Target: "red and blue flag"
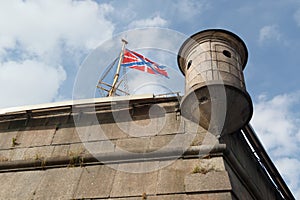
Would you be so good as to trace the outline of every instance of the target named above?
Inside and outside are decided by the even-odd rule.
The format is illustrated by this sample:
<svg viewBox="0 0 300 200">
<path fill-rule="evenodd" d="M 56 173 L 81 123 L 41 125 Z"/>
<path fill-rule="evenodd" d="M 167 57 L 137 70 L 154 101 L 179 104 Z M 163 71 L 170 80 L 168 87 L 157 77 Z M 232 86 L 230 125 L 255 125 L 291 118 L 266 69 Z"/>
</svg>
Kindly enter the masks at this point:
<svg viewBox="0 0 300 200">
<path fill-rule="evenodd" d="M 142 55 L 130 50 L 126 49 L 125 49 L 123 58 L 122 62 L 122 66 L 124 67 L 128 67 L 130 68 L 139 70 L 147 73 L 165 76 L 166 77 L 168 78 L 168 74 L 166 70 L 164 69 L 165 67 L 154 62 L 147 58 Z"/>
</svg>

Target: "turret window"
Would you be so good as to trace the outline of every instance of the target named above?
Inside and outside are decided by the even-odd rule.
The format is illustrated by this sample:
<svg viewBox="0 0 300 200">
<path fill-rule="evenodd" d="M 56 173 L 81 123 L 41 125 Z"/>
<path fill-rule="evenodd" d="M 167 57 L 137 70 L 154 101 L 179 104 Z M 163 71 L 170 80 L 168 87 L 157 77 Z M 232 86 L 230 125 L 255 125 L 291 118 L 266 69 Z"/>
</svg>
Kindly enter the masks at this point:
<svg viewBox="0 0 300 200">
<path fill-rule="evenodd" d="M 192 64 L 192 60 L 190 60 L 187 65 L 187 71 L 189 69 Z"/>
<path fill-rule="evenodd" d="M 231 58 L 231 53 L 229 51 L 225 50 L 224 49 L 223 53 L 226 57 Z"/>
</svg>

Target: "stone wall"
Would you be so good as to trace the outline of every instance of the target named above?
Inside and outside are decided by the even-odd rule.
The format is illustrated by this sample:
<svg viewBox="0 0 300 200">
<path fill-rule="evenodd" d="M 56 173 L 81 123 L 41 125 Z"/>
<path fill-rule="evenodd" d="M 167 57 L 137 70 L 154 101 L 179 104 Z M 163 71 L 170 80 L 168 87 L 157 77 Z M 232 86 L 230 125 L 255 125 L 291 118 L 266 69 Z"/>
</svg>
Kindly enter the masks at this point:
<svg viewBox="0 0 300 200">
<path fill-rule="evenodd" d="M 226 150 L 215 137 L 197 125 L 181 117 L 177 98 L 163 98 L 159 100 L 130 102 L 128 109 L 113 106 L 107 107 L 97 107 L 91 110 L 88 106 L 81 106 L 71 109 L 52 108 L 47 110 L 25 112 L 0 117 L 0 180 L 2 184 L 0 188 L 0 199 L 126 199 L 133 200 L 138 199 L 167 200 L 208 199 L 212 200 L 243 199 L 254 199 L 252 188 L 246 186 L 241 189 L 238 185 L 245 184 L 233 165 L 226 158 L 229 152 L 240 151 L 238 158 L 245 156 L 250 158 L 245 164 L 252 169 L 244 168 L 245 172 L 254 177 L 252 181 L 259 186 L 253 190 L 260 190 L 262 196 L 266 192 L 273 192 L 274 188 L 266 176 L 255 178 L 264 173 L 258 170 L 261 166 L 252 158 L 253 154 L 240 148 L 239 137 L 232 136 L 222 141 L 231 147 Z M 248 196 L 242 196 L 247 192 Z M 155 103 L 156 107 L 152 107 Z"/>
</svg>

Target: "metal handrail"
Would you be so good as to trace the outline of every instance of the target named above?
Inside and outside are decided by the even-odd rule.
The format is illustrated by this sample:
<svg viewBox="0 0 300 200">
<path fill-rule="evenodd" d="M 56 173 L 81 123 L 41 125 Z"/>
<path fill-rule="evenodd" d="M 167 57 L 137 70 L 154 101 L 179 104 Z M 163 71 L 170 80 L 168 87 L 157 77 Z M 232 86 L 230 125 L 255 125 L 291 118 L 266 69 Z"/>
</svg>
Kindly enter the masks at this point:
<svg viewBox="0 0 300 200">
<path fill-rule="evenodd" d="M 251 146 L 254 150 L 254 154 L 255 152 L 259 158 L 259 162 L 264 166 L 264 168 L 269 175 L 275 185 L 283 197 L 287 200 L 295 200 L 294 196 L 293 195 L 283 179 L 275 166 L 271 160 L 263 146 L 257 136 L 254 130 L 250 124 L 248 124 L 242 129 L 244 133 L 244 135 L 249 142 Z"/>
</svg>

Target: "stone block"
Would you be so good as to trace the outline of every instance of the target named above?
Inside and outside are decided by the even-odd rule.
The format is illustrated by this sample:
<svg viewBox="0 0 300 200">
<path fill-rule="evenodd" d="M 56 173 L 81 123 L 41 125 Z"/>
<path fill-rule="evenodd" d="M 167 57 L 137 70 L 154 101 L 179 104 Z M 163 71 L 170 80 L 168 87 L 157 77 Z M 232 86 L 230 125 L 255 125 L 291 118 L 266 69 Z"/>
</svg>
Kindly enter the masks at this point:
<svg viewBox="0 0 300 200">
<path fill-rule="evenodd" d="M 13 149 L 13 151 L 11 159 L 12 161 L 19 160 L 23 160 L 24 158 L 25 153 L 27 149 L 28 148 L 15 148 L 17 149 Z"/>
<path fill-rule="evenodd" d="M 26 171 L 28 172 L 24 172 L 10 173 L 0 174 L 0 181 L 6 184 L 2 184 L 0 190 L 0 195 L 1 199 L 32 199 L 35 193 L 35 191 L 41 181 L 43 177 L 44 172 L 42 171 Z"/>
<path fill-rule="evenodd" d="M 26 160 L 36 160 L 50 158 L 54 149 L 54 147 L 52 146 L 46 146 L 42 147 L 35 147 L 27 148 L 27 150 L 25 151 L 23 159 Z"/>
<path fill-rule="evenodd" d="M 77 126 L 75 130 L 79 137 L 82 142 L 93 141 L 107 140 L 107 137 L 106 137 L 104 132 L 99 124 L 94 124 L 94 125 L 78 127 Z"/>
<path fill-rule="evenodd" d="M 122 197 L 139 196 L 143 194 L 143 193 L 150 194 L 156 194 L 157 184 L 157 171 L 146 173 L 135 173 L 132 171 L 131 172 L 121 171 L 119 170 L 122 168 L 123 170 L 127 168 L 128 170 L 132 170 L 133 167 L 134 169 L 134 163 L 131 163 L 127 164 L 122 164 L 123 166 L 118 168 L 118 170 L 116 173 L 110 197 Z M 139 169 L 143 168 L 142 163 L 136 163 L 136 168 Z M 150 163 L 144 163 L 144 167 L 148 167 L 146 166 Z M 154 165 L 157 164 L 155 161 Z"/>
<path fill-rule="evenodd" d="M 182 170 L 177 170 L 168 168 L 159 171 L 158 178 L 157 194 L 164 194 L 177 193 L 181 193 L 185 192 L 184 183 L 185 172 Z"/>
<path fill-rule="evenodd" d="M 228 190 L 229 191 L 232 189 L 228 175 L 226 171 L 216 172 L 212 171 L 204 174 L 200 173 L 191 174 L 186 176 L 184 181 L 185 189 L 186 192 L 200 192 L 219 191 L 224 191 Z"/>
<path fill-rule="evenodd" d="M 69 150 L 69 155 L 73 156 L 77 155 L 76 156 L 82 155 L 87 153 L 87 151 L 83 143 L 74 143 L 76 144 L 71 144 Z"/>
<path fill-rule="evenodd" d="M 91 154 L 95 156 L 95 155 L 105 153 L 114 152 L 115 150 L 115 144 L 110 141 L 100 141 L 96 142 L 93 142 L 83 143 L 87 151 Z"/>
<path fill-rule="evenodd" d="M 142 199 L 142 195 L 141 193 L 140 197 L 126 197 L 125 199 L 127 200 L 141 200 Z M 125 198 L 110 198 L 107 200 L 125 200 L 123 199 Z"/>
<path fill-rule="evenodd" d="M 184 194 L 167 194 L 169 195 L 165 195 L 151 196 L 147 196 L 147 199 L 145 200 L 186 200 L 186 195 Z"/>
<path fill-rule="evenodd" d="M 60 168 L 58 169 L 53 169 L 45 171 L 44 177 L 37 188 L 34 197 L 33 195 L 33 199 L 72 199 L 82 172 L 83 168 Z"/>
<path fill-rule="evenodd" d="M 160 169 L 163 168 L 159 165 L 159 161 L 143 161 L 145 162 L 140 162 L 124 163 L 118 164 L 116 167 L 116 164 L 108 164 L 110 163 L 104 164 L 119 171 L 126 173 L 130 173 L 138 175 L 139 174 L 145 174 L 152 173 L 156 172 Z M 154 173 L 156 174 L 158 173 Z"/>
<path fill-rule="evenodd" d="M 150 138 L 148 137 L 144 138 L 129 138 L 117 140 L 116 144 L 116 148 L 125 151 L 137 153 L 143 153 L 147 151 L 149 147 L 150 142 Z"/>
<path fill-rule="evenodd" d="M 58 146 L 54 146 L 54 149 L 52 153 L 52 157 L 60 157 L 67 156 L 69 155 L 69 151 L 70 145 L 56 145 Z"/>
<path fill-rule="evenodd" d="M 175 135 L 159 135 L 161 136 L 157 136 L 151 137 L 150 142 L 150 144 L 149 149 L 152 150 L 157 150 L 167 146 L 170 142 L 174 139 Z"/>
<path fill-rule="evenodd" d="M 207 132 L 207 130 L 206 130 L 198 124 L 195 123 L 189 120 L 185 119 L 184 120 L 184 132 L 187 133 L 191 133 L 206 134 Z"/>
<path fill-rule="evenodd" d="M 128 127 L 123 130 L 122 131 L 122 127 L 125 127 L 121 124 L 116 123 L 114 124 L 101 124 L 101 128 L 103 131 L 106 137 L 111 140 L 116 139 L 120 139 L 129 137 L 128 136 Z M 119 126 L 120 124 L 120 128 Z"/>
<path fill-rule="evenodd" d="M 219 193 L 213 193 L 201 194 L 187 195 L 186 200 L 232 200 L 233 198 L 230 192 L 223 192 Z M 246 199 L 245 197 L 244 199 Z"/>
<path fill-rule="evenodd" d="M 109 197 L 111 189 L 112 189 L 112 185 L 116 171 L 110 168 L 103 165 L 99 165 L 101 166 L 92 166 L 84 168 L 77 188 L 73 198 L 77 199 L 86 198 L 102 198 Z"/>
<path fill-rule="evenodd" d="M 183 152 L 178 154 L 178 157 L 182 155 L 184 150 L 185 150 L 191 146 L 193 142 L 193 141 L 197 134 L 192 134 L 186 133 L 188 134 L 176 133 L 178 134 L 170 135 L 163 135 L 155 136 L 151 137 L 149 147 L 149 151 L 159 150 L 168 149 L 179 149 Z"/>
<path fill-rule="evenodd" d="M 139 119 L 137 120 L 125 122 L 119 124 L 123 131 L 124 130 L 129 136 L 130 137 L 142 137 L 153 136 L 157 134 L 158 132 L 158 118 L 155 117 L 153 118 Z M 128 130 L 125 129 L 128 127 Z"/>
<path fill-rule="evenodd" d="M 14 150 L 10 149 L 12 150 L 1 150 L 0 153 L 0 162 L 4 162 L 9 161 L 11 160 L 14 152 Z"/>
<path fill-rule="evenodd" d="M 214 158 L 206 159 L 199 159 L 199 160 L 195 166 L 195 167 L 198 166 L 198 167 L 208 171 L 225 171 L 225 167 L 223 157 L 212 157 Z"/>
<path fill-rule="evenodd" d="M 13 192 L 10 190 L 14 189 L 12 187 L 14 184 L 14 177 L 17 176 L 16 173 L 0 173 L 0 179 L 1 183 L 5 183 L 6 184 L 1 184 L 0 191 L 0 197 L 3 199 L 11 199 L 11 196 L 14 195 L 10 193 Z"/>
<path fill-rule="evenodd" d="M 171 113 L 164 114 L 166 115 L 160 119 L 158 117 L 157 134 L 158 135 L 164 135 L 178 133 L 184 133 L 184 122 L 181 117 L 177 116 L 177 113 L 175 112 Z"/>
<path fill-rule="evenodd" d="M 18 132 L 17 130 L 15 131 L 2 132 L 0 135 L 0 149 L 7 149 L 11 148 L 15 146 L 18 146 L 13 144 L 13 138 L 17 139 L 17 134 Z M 16 140 L 17 144 L 19 142 Z"/>
<path fill-rule="evenodd" d="M 201 134 L 197 133 L 196 135 L 195 133 L 195 138 L 193 140 L 191 144 L 191 146 L 197 146 L 202 144 L 204 139 L 205 139 L 206 134 Z"/>
<path fill-rule="evenodd" d="M 194 168 L 194 166 L 198 164 L 199 163 L 199 159 L 178 159 L 176 160 L 175 160 L 171 163 L 168 165 L 166 169 L 175 170 L 179 170 L 183 171 L 187 174 L 190 174 Z M 164 162 L 166 161 L 162 161 L 160 162 Z"/>
<path fill-rule="evenodd" d="M 68 127 L 61 127 L 56 130 L 54 136 L 52 143 L 53 144 L 68 144 L 73 143 L 80 142 L 80 139 L 76 131 L 75 132 L 75 127 L 71 126 L 66 126 Z"/>
<path fill-rule="evenodd" d="M 26 147 L 41 146 L 50 145 L 52 141 L 53 136 L 55 131 L 55 127 L 53 126 L 49 127 L 40 127 L 30 128 L 26 128 L 26 130 L 18 132 L 17 141 L 19 143 L 18 147 Z"/>
</svg>

